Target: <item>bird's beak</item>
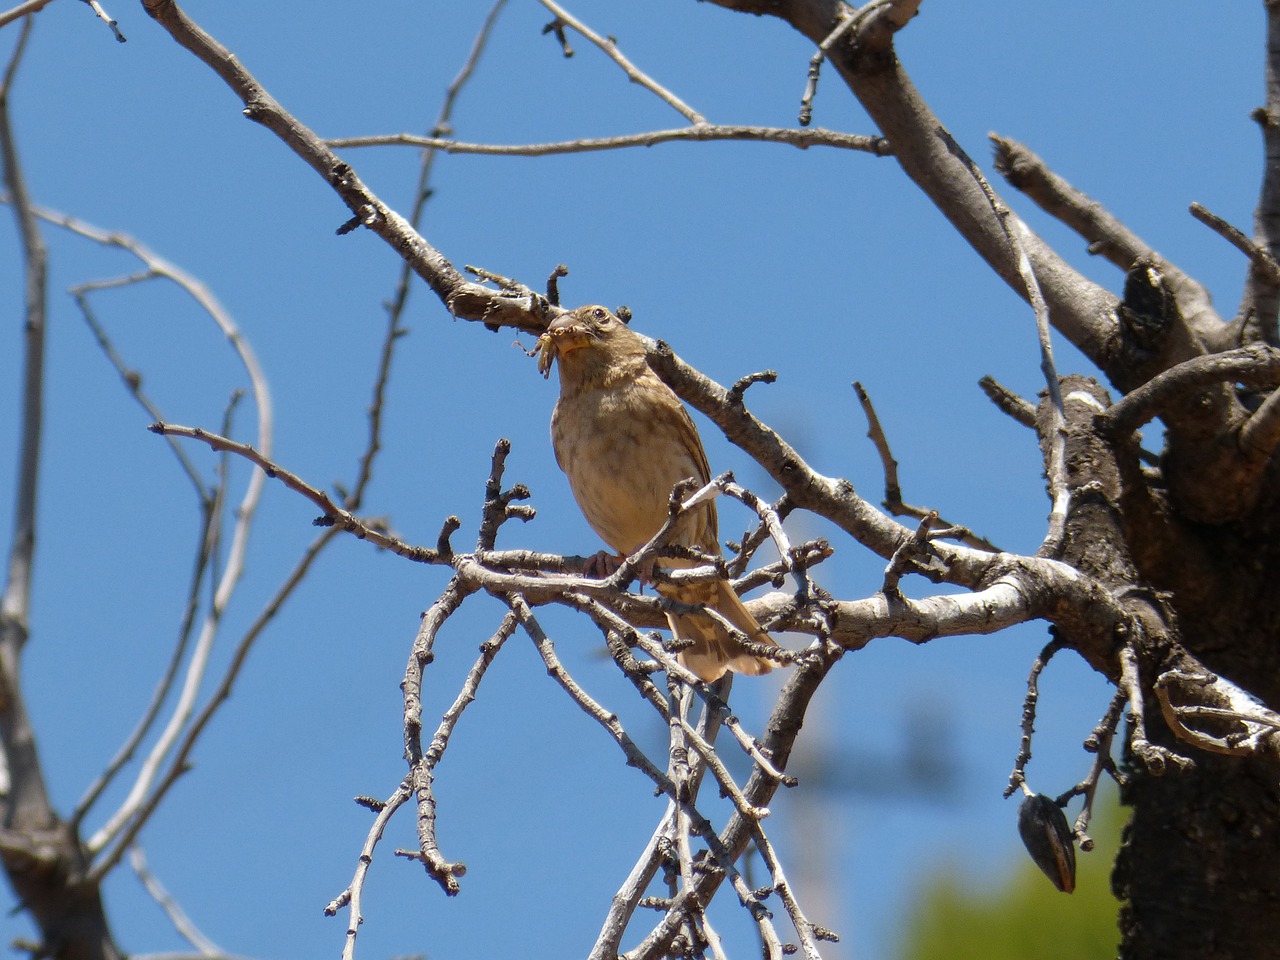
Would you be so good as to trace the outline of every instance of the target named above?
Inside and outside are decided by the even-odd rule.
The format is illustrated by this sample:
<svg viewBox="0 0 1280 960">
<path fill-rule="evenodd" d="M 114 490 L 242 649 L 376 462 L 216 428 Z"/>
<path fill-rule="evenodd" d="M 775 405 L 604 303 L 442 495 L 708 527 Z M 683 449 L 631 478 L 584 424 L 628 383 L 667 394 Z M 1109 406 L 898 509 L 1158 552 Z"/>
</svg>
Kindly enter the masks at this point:
<svg viewBox="0 0 1280 960">
<path fill-rule="evenodd" d="M 552 361 L 571 351 L 589 345 L 590 337 L 584 326 L 572 317 L 565 315 L 554 320 L 539 338 L 537 343 L 538 361 L 538 369 L 545 377 L 549 376 L 549 371 Z"/>
</svg>

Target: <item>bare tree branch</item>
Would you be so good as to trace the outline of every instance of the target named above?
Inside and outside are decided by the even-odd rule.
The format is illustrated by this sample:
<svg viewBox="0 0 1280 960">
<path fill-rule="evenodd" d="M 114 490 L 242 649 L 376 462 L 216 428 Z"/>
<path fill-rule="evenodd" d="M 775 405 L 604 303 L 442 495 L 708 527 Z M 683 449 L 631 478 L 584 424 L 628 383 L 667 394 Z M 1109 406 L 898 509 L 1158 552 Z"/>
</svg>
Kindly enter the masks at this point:
<svg viewBox="0 0 1280 960">
<path fill-rule="evenodd" d="M 868 423 L 867 435 L 875 447 L 880 457 L 885 478 L 885 494 L 882 504 L 893 516 L 908 516 L 921 521 L 932 512 L 937 520 L 936 512 L 905 503 L 902 498 L 902 492 L 898 477 L 898 462 L 893 456 L 888 440 L 869 396 L 860 382 L 854 382 L 853 386 Z M 998 549 L 993 544 L 964 527 L 938 520 L 939 524 L 947 528 L 949 536 L 972 548 L 994 552 Z"/>
<path fill-rule="evenodd" d="M 128 795 L 114 815 L 88 841 L 88 849 L 96 854 L 101 851 L 147 809 L 155 809 L 148 799 L 166 756 L 179 740 L 191 719 L 223 613 L 241 577 L 249 535 L 265 481 L 265 475 L 255 471 L 250 477 L 236 511 L 228 552 L 219 574 L 216 588 L 196 642 L 179 698 L 163 731 L 144 762 Z M 118 242 L 145 261 L 153 271 L 174 278 L 195 297 L 226 337 L 244 367 L 255 403 L 257 444 L 263 455 L 270 456 L 274 426 L 271 398 L 265 376 L 253 351 L 230 316 L 202 284 L 139 246 Z M 114 862 L 124 850 L 121 846 L 106 862 Z M 135 834 L 141 823 L 137 821 L 130 831 Z"/>
<path fill-rule="evenodd" d="M 1241 427 L 1238 435 L 1240 447 L 1245 454 L 1254 458 L 1260 465 L 1266 462 L 1280 446 L 1280 391 L 1273 391 L 1266 398 L 1261 405 Z"/>
<path fill-rule="evenodd" d="M 541 332 L 554 312 L 544 298 L 530 291 L 496 291 L 466 280 L 442 254 L 428 243 L 404 218 L 382 202 L 360 179 L 353 168 L 331 151 L 311 130 L 287 112 L 230 52 L 192 21 L 174 0 L 143 0 L 146 11 L 183 46 L 204 62 L 244 101 L 246 117 L 268 128 L 331 186 L 355 216 L 351 222 L 366 227 L 382 238 L 423 278 L 455 317 L 500 326 L 513 326 L 526 331 Z"/>
<path fill-rule="evenodd" d="M 118 21 L 109 15 L 98 0 L 81 0 L 92 8 L 96 16 L 105 23 L 112 32 L 116 40 L 121 43 L 126 42 L 126 38 L 119 29 L 118 25 Z"/>
<path fill-rule="evenodd" d="M 980 379 L 979 386 L 999 410 L 1017 422 L 1031 429 L 1035 429 L 1036 411 L 1035 406 L 999 383 L 992 377 L 988 375 Z"/>
<path fill-rule="evenodd" d="M 1195 358 L 1171 368 L 1116 402 L 1104 414 L 1107 429 L 1115 433 L 1137 430 L 1189 396 L 1196 394 L 1215 384 L 1239 382 L 1251 387 L 1274 387 L 1280 383 L 1280 351 L 1267 346 L 1255 345 L 1223 353 Z"/>
<path fill-rule="evenodd" d="M 148 893 L 162 909 L 178 933 L 203 957 L 217 957 L 229 955 L 199 929 L 151 870 L 141 846 L 134 845 L 129 851 L 130 865 Z"/>
<path fill-rule="evenodd" d="M 21 424 L 12 544 L 9 551 L 4 592 L 0 602 L 0 770 L 7 775 L 7 790 L 0 792 L 0 823 L 18 828 L 47 829 L 56 819 L 50 804 L 32 730 L 19 684 L 21 654 L 29 635 L 35 549 L 44 399 L 44 361 L 47 312 L 47 251 L 28 197 L 13 135 L 8 102 L 15 77 L 34 23 L 27 19 L 0 83 L 0 156 L 22 246 L 25 268 Z"/>
<path fill-rule="evenodd" d="M 262 471 L 261 476 L 277 479 L 312 502 L 322 511 L 323 516 L 315 524 L 321 526 L 335 526 L 375 545 L 419 562 L 434 562 L 439 552 L 416 547 L 410 547 L 383 530 L 362 521 L 347 510 L 335 503 L 326 492 L 309 484 L 290 471 L 280 466 L 250 444 L 240 442 L 200 428 L 155 422 L 149 428 L 152 432 L 166 437 L 186 437 L 202 441 L 215 450 L 233 453 L 251 462 Z"/>
<path fill-rule="evenodd" d="M 512 145 L 469 143 L 448 139 L 401 134 L 326 139 L 325 143 L 334 149 L 405 145 L 437 150 L 451 154 L 534 157 L 651 146 L 672 142 L 744 141 L 790 145 L 802 149 L 823 146 L 870 153 L 877 156 L 889 156 L 893 151 L 886 138 L 844 133 L 819 128 L 797 129 L 741 125 L 704 125 L 599 138 L 585 138 L 568 141 Z"/>
<path fill-rule="evenodd" d="M 387 327 L 382 346 L 369 414 L 369 434 L 365 450 L 360 460 L 357 477 L 350 493 L 344 498 L 343 507 L 352 512 L 359 511 L 364 494 L 372 476 L 373 462 L 381 448 L 384 406 L 394 347 L 404 332 L 401 323 L 410 295 L 413 272 L 408 262 L 402 259 L 394 292 L 386 305 Z M 484 20 L 459 71 L 447 89 L 435 121 L 430 130 L 431 137 L 442 136 L 450 130 L 453 111 L 458 98 L 478 65 L 498 17 L 507 0 L 495 0 Z M 420 228 L 426 205 L 432 193 L 430 185 L 438 149 L 427 147 L 422 154 L 409 222 L 416 231 Z"/>
<path fill-rule="evenodd" d="M 97 848 L 101 851 L 89 876 L 98 882 L 115 866 L 175 783 L 189 768 L 189 757 L 208 724 L 229 697 L 252 648 L 263 630 L 270 624 L 285 602 L 305 577 L 315 559 L 338 533 L 334 528 L 323 532 L 311 543 L 289 575 L 268 601 L 232 651 L 229 664 L 204 707 L 192 717 L 176 739 L 172 757 L 163 773 L 159 769 L 159 757 L 154 749 L 149 759 L 156 768 L 149 791 L 112 834 L 103 829 L 99 834 L 105 843 L 115 840 L 114 846 Z"/>
<path fill-rule="evenodd" d="M 40 11 L 53 0 L 27 0 L 6 11 L 0 13 L 0 28 L 20 18 Z"/>
<path fill-rule="evenodd" d="M 558 23 L 572 28 L 599 48 L 622 69 L 630 81 L 648 90 L 681 114 L 695 126 L 705 124 L 706 120 L 701 114 L 683 102 L 680 98 L 636 67 L 621 52 L 613 37 L 602 37 L 580 20 L 552 0 L 538 0 L 541 4 L 554 14 Z"/>
<path fill-rule="evenodd" d="M 1048 168 L 1041 158 L 1024 145 L 1014 140 L 990 134 L 995 151 L 995 168 L 1011 185 L 1026 195 L 1044 210 L 1080 235 L 1089 245 L 1089 252 L 1102 256 L 1123 271 L 1128 271 L 1139 259 L 1154 263 L 1168 279 L 1178 299 L 1181 312 L 1203 335 L 1214 331 L 1224 322 L 1212 306 L 1209 294 L 1203 286 L 1160 255 L 1098 202 L 1087 196 Z"/>
<path fill-rule="evenodd" d="M 1280 153 L 1280 10 L 1273 4 L 1266 4 L 1265 105 L 1254 111 L 1253 117 L 1261 129 L 1263 144 L 1263 173 L 1257 206 L 1254 215 L 1254 239 L 1256 246 L 1280 261 L 1280 172 L 1273 161 Z M 1251 258 L 1245 281 L 1240 311 L 1245 320 L 1245 341 L 1259 340 L 1272 345 L 1280 345 L 1280 289 L 1266 267 Z"/>
<path fill-rule="evenodd" d="M 356 942 L 360 927 L 364 921 L 361 906 L 365 881 L 372 863 L 375 850 L 392 816 L 412 796 L 407 783 L 402 783 L 387 801 L 375 803 L 367 798 L 356 800 L 376 811 L 375 820 L 368 833 L 357 862 L 356 870 L 351 884 L 324 908 L 325 916 L 334 916 L 345 906 L 349 906 L 349 918 L 341 960 L 354 960 Z"/>
<path fill-rule="evenodd" d="M 1047 530 L 1040 549 L 1041 555 L 1052 556 L 1057 554 L 1065 537 L 1065 527 L 1069 505 L 1069 494 L 1066 481 L 1064 412 L 1058 374 L 1053 354 L 1049 311 L 1027 252 L 1026 242 L 1032 238 L 1030 232 L 997 195 L 976 165 L 946 130 L 940 129 L 939 134 L 947 144 L 950 151 L 964 163 L 970 174 L 978 184 L 1005 232 L 1016 259 L 1018 273 L 1025 286 L 1025 296 L 1033 309 L 1041 358 L 1041 370 L 1046 382 L 1050 414 L 1041 432 L 1049 494 L 1052 505 Z"/>
<path fill-rule="evenodd" d="M 20 681 L 20 658 L 29 637 L 43 417 L 47 307 L 47 255 L 22 175 L 10 115 L 10 95 L 34 22 L 27 19 L 0 82 L 0 159 L 25 258 L 25 304 L 19 450 L 13 534 L 0 610 L 0 860 L 15 894 L 43 937 L 37 949 L 46 954 L 117 960 L 122 956 L 112 937 L 98 885 L 87 876 L 78 835 L 52 808 Z M 76 897 L 66 896 L 68 886 L 76 889 Z"/>
</svg>

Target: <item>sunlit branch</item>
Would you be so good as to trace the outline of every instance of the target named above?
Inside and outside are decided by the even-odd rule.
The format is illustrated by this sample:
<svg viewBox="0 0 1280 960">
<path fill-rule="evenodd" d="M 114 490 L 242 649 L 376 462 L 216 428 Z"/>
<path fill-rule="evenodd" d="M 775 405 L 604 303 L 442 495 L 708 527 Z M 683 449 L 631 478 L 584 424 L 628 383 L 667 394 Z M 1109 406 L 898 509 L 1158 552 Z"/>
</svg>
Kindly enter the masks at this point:
<svg viewBox="0 0 1280 960">
<path fill-rule="evenodd" d="M 705 125 L 614 136 L 528 144 L 495 144 L 471 143 L 444 138 L 402 134 L 326 139 L 325 144 L 334 149 L 340 149 L 382 146 L 410 146 L 455 154 L 519 157 L 536 157 L 652 146 L 674 142 L 746 141 L 787 145 L 803 149 L 822 146 L 868 153 L 878 156 L 891 156 L 892 150 L 886 138 L 844 133 L 818 128 L 798 129 L 743 125 Z"/>
<path fill-rule="evenodd" d="M 1105 258 L 1119 269 L 1126 272 L 1140 259 L 1158 266 L 1173 288 L 1182 314 L 1205 330 L 1222 323 L 1221 319 L 1213 308 L 1208 293 L 1203 286 L 1164 258 L 1120 221 L 1099 202 L 1086 195 L 1048 168 L 1042 159 L 1023 144 L 1011 139 L 991 134 L 990 138 L 995 150 L 995 168 L 1011 185 L 1026 195 L 1045 211 L 1079 234 L 1089 245 L 1089 251 Z"/>
<path fill-rule="evenodd" d="M 324 909 L 325 916 L 334 916 L 341 908 L 349 906 L 347 927 L 341 960 L 354 960 L 356 942 L 360 927 L 364 920 L 361 907 L 364 887 L 376 848 L 391 818 L 400 807 L 406 803 L 411 794 L 406 783 L 402 783 L 387 801 L 374 804 L 366 800 L 364 805 L 375 807 L 377 815 L 365 839 L 352 881 L 344 891 L 332 900 Z"/>
</svg>

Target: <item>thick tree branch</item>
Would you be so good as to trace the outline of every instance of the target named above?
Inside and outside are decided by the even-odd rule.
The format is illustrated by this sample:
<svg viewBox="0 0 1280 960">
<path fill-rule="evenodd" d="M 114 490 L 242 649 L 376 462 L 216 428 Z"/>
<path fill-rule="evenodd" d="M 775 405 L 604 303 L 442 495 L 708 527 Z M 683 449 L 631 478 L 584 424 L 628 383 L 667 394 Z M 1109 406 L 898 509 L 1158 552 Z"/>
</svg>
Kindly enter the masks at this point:
<svg viewBox="0 0 1280 960">
<path fill-rule="evenodd" d="M 144 9 L 181 45 L 207 64 L 245 104 L 245 116 L 269 129 L 326 181 L 355 215 L 353 223 L 368 228 L 389 244 L 426 282 L 456 317 L 497 326 L 511 326 L 531 332 L 542 332 L 553 313 L 546 299 L 526 289 L 496 291 L 465 279 L 447 258 L 426 241 L 402 216 L 386 206 L 332 150 L 307 127 L 286 111 L 256 80 L 227 49 L 192 21 L 174 0 L 143 0 Z"/>
<path fill-rule="evenodd" d="M 1106 429 L 1114 435 L 1135 431 L 1155 418 L 1166 415 L 1173 407 L 1217 384 L 1237 382 L 1256 389 L 1270 389 L 1280 384 L 1280 351 L 1268 346 L 1255 345 L 1223 353 L 1195 358 L 1170 369 L 1130 393 L 1108 408 L 1103 416 Z"/>
<path fill-rule="evenodd" d="M 1254 243 L 1275 260 L 1280 260 L 1280 7 L 1273 3 L 1266 3 L 1265 105 L 1252 113 L 1262 132 L 1264 160 L 1262 183 L 1254 217 Z M 1259 339 L 1271 345 L 1280 345 L 1280 286 L 1264 264 L 1251 258 L 1241 305 L 1241 313 L 1245 320 L 1245 340 Z"/>
<path fill-rule="evenodd" d="M 901 167 L 970 244 L 1021 297 L 1028 293 L 996 215 L 960 159 L 951 153 L 939 133 L 944 129 L 913 85 L 892 47 L 892 35 L 901 24 L 890 15 L 897 5 L 872 3 L 878 14 L 845 35 L 828 53 L 828 58 L 892 145 Z M 1146 369 L 1132 356 L 1135 346 L 1122 334 L 1117 299 L 1072 268 L 1029 230 L 1023 242 L 1055 327 L 1105 371 L 1116 385 L 1126 390 L 1159 371 Z M 818 45 L 844 20 L 848 7 L 837 0 L 712 0 L 731 9 L 780 17 Z M 1159 360 L 1165 367 L 1195 355 L 1185 331 L 1171 330 Z"/>
<path fill-rule="evenodd" d="M 1204 287 L 1161 256 L 1098 202 L 1087 196 L 1048 168 L 1042 159 L 1024 145 L 1014 140 L 990 134 L 995 153 L 995 166 L 1010 185 L 1021 191 L 1045 211 L 1079 234 L 1089 245 L 1089 252 L 1102 256 L 1123 271 L 1128 272 L 1136 261 L 1144 260 L 1155 264 L 1167 278 L 1177 298 L 1181 314 L 1203 335 L 1218 331 L 1223 322 Z"/>
</svg>

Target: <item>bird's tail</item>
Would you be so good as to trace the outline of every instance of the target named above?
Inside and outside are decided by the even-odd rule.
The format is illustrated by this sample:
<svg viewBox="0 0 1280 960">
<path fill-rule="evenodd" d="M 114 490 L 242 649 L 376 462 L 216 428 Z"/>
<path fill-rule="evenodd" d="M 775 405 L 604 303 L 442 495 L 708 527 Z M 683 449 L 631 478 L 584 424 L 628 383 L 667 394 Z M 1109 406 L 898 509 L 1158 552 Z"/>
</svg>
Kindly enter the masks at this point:
<svg viewBox="0 0 1280 960">
<path fill-rule="evenodd" d="M 707 616 L 695 613 L 684 614 L 668 613 L 668 620 L 676 638 L 692 641 L 692 645 L 678 653 L 678 661 L 705 682 L 714 682 L 729 670 L 746 675 L 762 675 L 770 672 L 774 665 L 771 661 L 748 652 L 719 623 Z M 728 582 L 723 580 L 683 588 L 669 596 L 683 603 L 705 606 L 715 610 L 755 643 L 778 645 L 758 623 Z"/>
</svg>

